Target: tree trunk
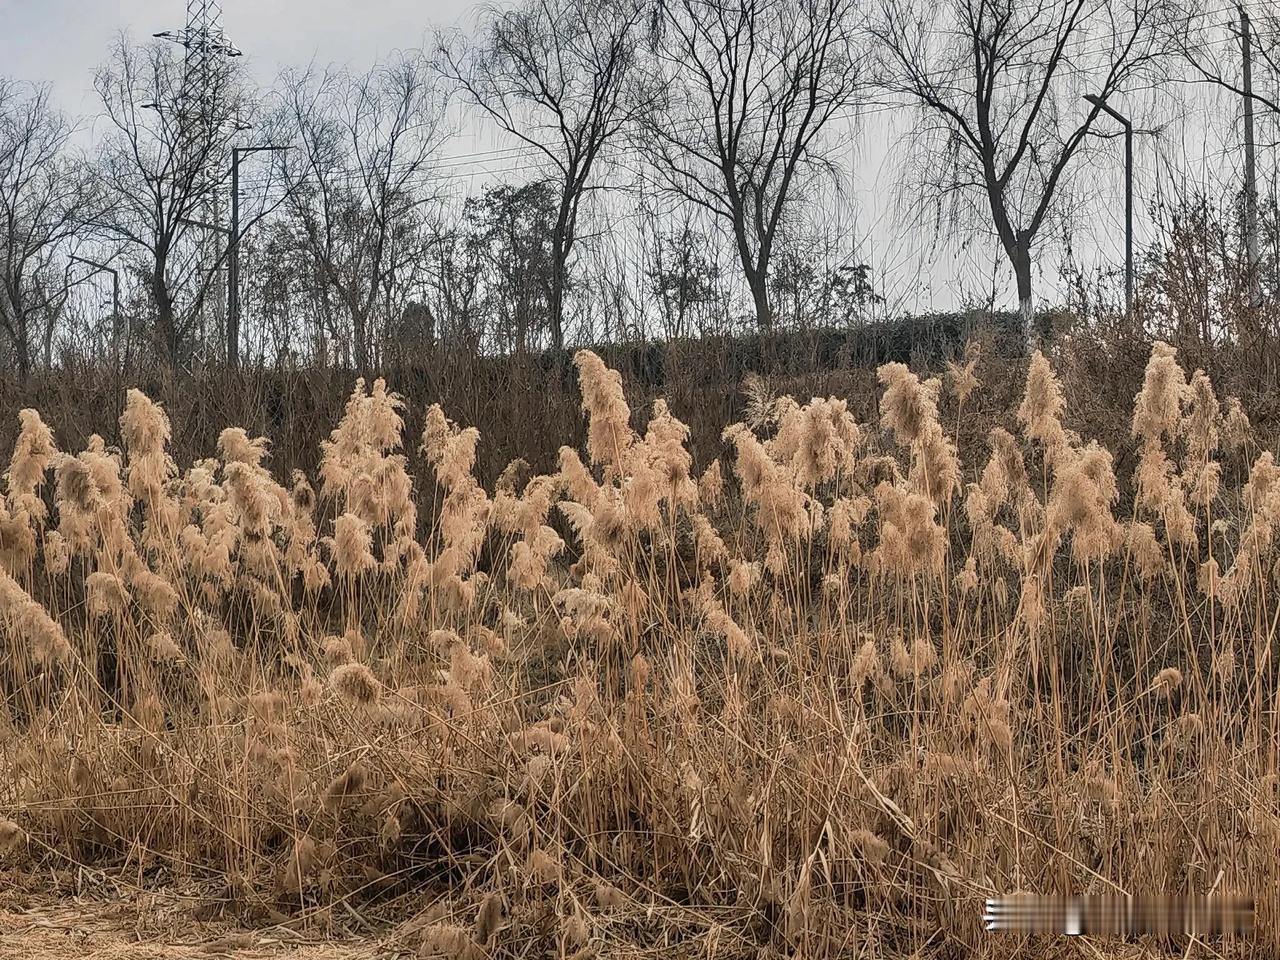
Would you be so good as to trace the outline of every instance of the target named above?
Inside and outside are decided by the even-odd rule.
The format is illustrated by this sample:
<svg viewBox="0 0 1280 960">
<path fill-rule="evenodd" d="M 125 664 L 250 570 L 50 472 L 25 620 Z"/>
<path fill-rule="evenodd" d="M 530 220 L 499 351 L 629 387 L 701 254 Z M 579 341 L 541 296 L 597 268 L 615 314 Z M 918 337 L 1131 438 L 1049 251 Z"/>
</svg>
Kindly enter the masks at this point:
<svg viewBox="0 0 1280 960">
<path fill-rule="evenodd" d="M 747 276 L 753 300 L 756 318 L 757 330 L 765 333 L 772 332 L 774 325 L 774 315 L 772 306 L 769 299 L 767 284 L 767 273 L 764 269 L 758 272 L 754 271 Z"/>
<path fill-rule="evenodd" d="M 14 344 L 20 382 L 25 386 L 29 381 L 31 370 L 31 357 L 29 327 L 25 314 L 19 309 L 15 328 L 16 335 Z"/>
<path fill-rule="evenodd" d="M 1038 342 L 1041 332 L 1036 328 L 1032 292 L 1032 281 L 1030 247 L 1029 243 L 1020 239 L 1010 254 L 1016 281 L 1020 315 L 1024 336 L 1029 344 Z"/>
<path fill-rule="evenodd" d="M 43 327 L 42 336 L 42 358 L 43 366 L 46 371 L 52 370 L 53 364 L 53 337 L 55 325 L 58 319 L 56 315 L 49 318 Z"/>
<path fill-rule="evenodd" d="M 552 347 L 558 354 L 564 350 L 563 318 L 563 306 L 567 272 L 567 261 L 570 247 L 567 224 L 567 198 L 562 198 L 560 210 L 557 221 L 553 227 L 552 242 L 552 273 L 549 294 L 548 312 Z"/>
<path fill-rule="evenodd" d="M 178 336 L 173 300 L 165 281 L 163 264 L 157 264 L 151 278 L 151 291 L 157 314 L 156 344 L 159 352 L 159 361 L 163 367 L 171 371 L 175 368 L 178 358 L 179 349 Z"/>
<path fill-rule="evenodd" d="M 550 330 L 553 351 L 562 352 L 564 348 L 563 321 L 563 300 L 564 292 L 563 269 L 558 261 L 553 267 L 553 275 L 549 299 L 549 314 Z"/>
<path fill-rule="evenodd" d="M 369 354 L 367 338 L 367 328 L 366 319 L 362 311 L 358 309 L 352 311 L 354 359 L 360 375 L 367 375 L 369 371 Z"/>
<path fill-rule="evenodd" d="M 6 283 L 0 286 L 0 318 L 4 318 L 1 327 L 8 336 L 12 349 L 12 360 L 17 366 L 21 382 L 25 384 L 29 375 L 30 367 L 26 316 L 21 306 L 22 297 L 16 284 Z"/>
</svg>

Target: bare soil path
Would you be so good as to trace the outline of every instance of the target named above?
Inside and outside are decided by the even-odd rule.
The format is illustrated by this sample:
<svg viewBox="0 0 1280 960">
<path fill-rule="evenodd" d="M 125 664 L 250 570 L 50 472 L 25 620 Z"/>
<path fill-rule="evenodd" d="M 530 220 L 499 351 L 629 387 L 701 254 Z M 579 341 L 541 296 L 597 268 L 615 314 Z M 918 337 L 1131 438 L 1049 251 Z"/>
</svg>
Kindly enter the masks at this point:
<svg viewBox="0 0 1280 960">
<path fill-rule="evenodd" d="M 251 931 L 192 921 L 189 908 L 154 897 L 144 902 L 131 898 L 114 902 L 97 897 L 16 904 L 12 890 L 0 907 L 0 960 L 160 960 L 164 958 L 198 958 L 233 957 L 249 960 L 388 960 L 413 956 L 411 949 L 389 942 L 324 940 L 278 927 Z"/>
</svg>

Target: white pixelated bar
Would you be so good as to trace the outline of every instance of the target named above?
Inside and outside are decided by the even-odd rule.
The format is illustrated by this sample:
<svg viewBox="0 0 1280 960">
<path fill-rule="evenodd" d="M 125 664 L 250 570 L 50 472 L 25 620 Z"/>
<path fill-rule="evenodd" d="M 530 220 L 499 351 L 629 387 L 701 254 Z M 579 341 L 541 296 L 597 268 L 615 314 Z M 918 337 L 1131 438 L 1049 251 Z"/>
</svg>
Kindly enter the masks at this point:
<svg viewBox="0 0 1280 960">
<path fill-rule="evenodd" d="M 1125 937 L 1146 934 L 1164 935 L 1215 936 L 1227 934 L 1248 934 L 1253 930 L 1254 898 L 1229 895 L 1203 896 L 1043 896 L 1020 894 L 987 900 L 983 920 L 988 931 L 1035 934 Z"/>
</svg>

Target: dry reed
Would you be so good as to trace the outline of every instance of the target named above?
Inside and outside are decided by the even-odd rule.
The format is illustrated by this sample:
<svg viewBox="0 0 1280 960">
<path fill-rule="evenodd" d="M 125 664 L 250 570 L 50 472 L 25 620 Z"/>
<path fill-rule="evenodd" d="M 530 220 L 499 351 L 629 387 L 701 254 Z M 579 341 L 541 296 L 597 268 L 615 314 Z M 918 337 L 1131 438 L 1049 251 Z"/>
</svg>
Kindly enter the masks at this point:
<svg viewBox="0 0 1280 960">
<path fill-rule="evenodd" d="M 979 903 L 995 891 L 1250 892 L 1259 898 L 1258 939 L 1224 951 L 1279 949 L 1276 641 L 1280 472 L 1268 451 L 1255 458 L 1246 412 L 1158 343 L 1134 407 L 1134 476 L 1116 476 L 1120 454 L 1070 430 L 1064 391 L 1046 357 L 1033 356 L 1021 406 L 990 434 L 990 457 L 967 468 L 944 424 L 942 385 L 896 363 L 884 366 L 880 424 L 857 423 L 845 399 L 756 396 L 751 421 L 724 429 L 725 457 L 696 474 L 685 425 L 660 401 L 639 433 L 617 374 L 589 351 L 576 357 L 588 427 L 585 455 L 564 447 L 557 471 L 536 477 L 514 462 L 491 493 L 473 475 L 479 435 L 431 407 L 420 436 L 426 474 L 409 475 L 400 397 L 360 381 L 322 451 L 317 477 L 272 478 L 266 443 L 232 427 L 220 435 L 217 458 L 175 465 L 165 411 L 136 390 L 128 393 L 118 452 L 94 437 L 80 454 L 60 452 L 36 412 L 25 410 L 0 501 L 0 617 L 6 709 L 0 717 L 0 857 L 23 870 L 87 863 L 137 878 L 152 868 L 192 892 L 218 878 L 220 903 L 251 918 L 331 918 L 358 904 L 426 902 L 420 923 L 404 928 L 421 956 L 515 956 L 530 941 L 559 956 L 654 950 L 746 958 L 768 947 L 803 956 L 1008 955 L 981 935 Z M 947 374 L 956 413 L 980 393 L 974 354 Z"/>
</svg>

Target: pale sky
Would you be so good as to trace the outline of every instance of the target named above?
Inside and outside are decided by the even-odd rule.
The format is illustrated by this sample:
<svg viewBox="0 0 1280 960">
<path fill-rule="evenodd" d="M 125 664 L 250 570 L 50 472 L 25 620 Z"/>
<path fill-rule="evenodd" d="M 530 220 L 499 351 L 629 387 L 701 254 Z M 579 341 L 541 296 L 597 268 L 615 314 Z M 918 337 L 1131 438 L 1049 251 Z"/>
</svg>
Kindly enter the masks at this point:
<svg viewBox="0 0 1280 960">
<path fill-rule="evenodd" d="M 894 195 L 896 172 L 888 145 L 915 120 L 903 110 L 879 110 L 865 122 L 844 160 L 846 193 L 834 218 L 836 229 L 863 236 L 864 258 L 882 276 L 886 293 L 910 310 L 947 309 L 993 285 L 1004 295 L 1003 307 L 1016 303 L 1004 258 L 989 239 L 930 250 L 929 237 L 902 231 L 895 222 Z M 482 7 L 471 0 L 222 0 L 224 30 L 245 55 L 245 64 L 261 85 L 268 86 L 285 65 L 340 64 L 363 70 L 391 51 L 424 46 L 437 28 L 472 28 Z M 0 76 L 51 85 L 55 101 L 68 113 L 91 119 L 98 109 L 91 85 L 94 68 L 104 60 L 114 36 L 123 29 L 140 41 L 161 30 L 181 28 L 185 22 L 186 0 L 0 0 Z M 1096 262 L 1119 265 L 1123 251 L 1121 169 L 1117 161 L 1115 169 L 1099 170 L 1095 178 L 1097 214 L 1080 218 L 1083 230 L 1076 236 L 1077 250 Z M 495 178 L 526 179 L 529 168 L 467 155 L 510 145 L 480 123 L 465 123 L 445 152 L 461 161 L 455 188 L 464 194 Z M 1214 175 L 1212 167 L 1236 165 L 1234 137 L 1226 129 L 1209 133 L 1204 125 L 1190 131 L 1194 143 L 1181 145 L 1187 156 L 1198 156 L 1199 175 Z M 1139 178 L 1137 249 L 1145 243 L 1143 213 L 1154 194 L 1154 152 L 1149 139 L 1137 143 Z M 1046 256 L 1040 264 L 1037 293 L 1054 300 L 1057 267 Z"/>
<path fill-rule="evenodd" d="M 311 61 L 363 66 L 396 49 L 420 46 L 435 27 L 468 26 L 477 7 L 471 0 L 222 0 L 224 31 L 245 55 L 246 63 L 261 82 L 269 82 L 284 65 L 303 65 Z M 92 112 L 95 107 L 91 86 L 92 71 L 104 59 L 114 36 L 124 29 L 140 40 L 162 30 L 182 28 L 186 17 L 185 0 L 0 0 L 0 76 L 51 84 L 58 100 L 70 113 Z"/>
</svg>

